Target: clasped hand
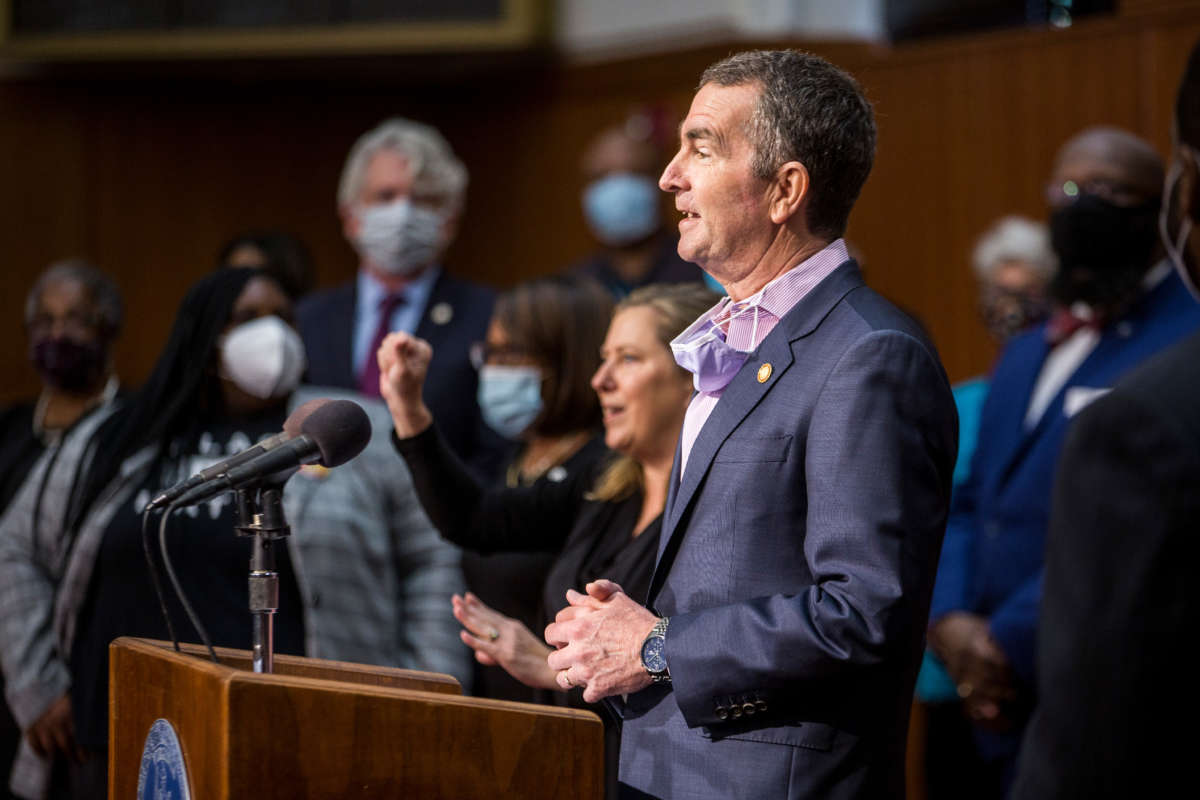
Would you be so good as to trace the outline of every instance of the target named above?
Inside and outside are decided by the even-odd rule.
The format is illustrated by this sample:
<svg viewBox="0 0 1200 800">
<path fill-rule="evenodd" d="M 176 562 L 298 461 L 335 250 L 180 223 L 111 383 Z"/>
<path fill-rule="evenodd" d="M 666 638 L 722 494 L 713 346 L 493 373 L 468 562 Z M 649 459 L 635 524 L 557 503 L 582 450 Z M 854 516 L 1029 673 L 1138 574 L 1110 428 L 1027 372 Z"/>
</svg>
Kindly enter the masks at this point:
<svg viewBox="0 0 1200 800">
<path fill-rule="evenodd" d="M 641 644 L 657 622 L 655 615 L 628 597 L 617 583 L 607 580 L 598 580 L 586 585 L 586 595 L 569 589 L 566 596 L 569 605 L 558 612 L 555 622 L 546 627 L 545 637 L 548 644 L 556 649 L 547 657 L 548 666 L 556 672 L 559 686 L 565 689 L 575 686 L 584 686 L 583 699 L 587 702 L 596 702 L 605 697 L 635 692 L 651 684 L 651 680 L 641 663 Z"/>
<path fill-rule="evenodd" d="M 1013 721 L 1010 712 L 1018 694 L 1006 655 L 991 635 L 987 620 L 980 616 L 957 611 L 941 619 L 931 630 L 930 642 L 955 682 L 967 716 L 982 727 L 1000 731 L 1008 729 Z"/>
</svg>

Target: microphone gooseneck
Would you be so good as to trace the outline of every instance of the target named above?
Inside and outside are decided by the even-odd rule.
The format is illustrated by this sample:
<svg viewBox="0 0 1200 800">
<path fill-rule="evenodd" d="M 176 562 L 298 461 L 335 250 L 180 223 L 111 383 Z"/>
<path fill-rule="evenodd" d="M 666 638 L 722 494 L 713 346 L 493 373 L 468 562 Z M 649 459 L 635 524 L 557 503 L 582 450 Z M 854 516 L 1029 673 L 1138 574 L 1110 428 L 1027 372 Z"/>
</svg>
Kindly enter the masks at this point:
<svg viewBox="0 0 1200 800">
<path fill-rule="evenodd" d="M 184 480 L 161 492 L 148 503 L 145 510 L 163 507 L 194 489 L 212 480 L 236 467 L 251 461 L 267 452 L 275 449 L 301 434 L 304 425 L 310 417 L 320 409 L 334 402 L 328 398 L 316 398 L 305 403 L 296 409 L 284 422 L 282 432 L 274 435 L 248 448 L 204 469 Z"/>
<path fill-rule="evenodd" d="M 300 434 L 191 488 L 176 498 L 173 504 L 181 507 L 201 502 L 225 491 L 261 484 L 271 477 L 286 470 L 292 470 L 304 464 L 317 463 L 327 467 L 336 467 L 355 457 L 364 449 L 370 438 L 371 428 L 369 419 L 361 407 L 349 400 L 333 400 L 314 411 L 300 426 Z"/>
</svg>

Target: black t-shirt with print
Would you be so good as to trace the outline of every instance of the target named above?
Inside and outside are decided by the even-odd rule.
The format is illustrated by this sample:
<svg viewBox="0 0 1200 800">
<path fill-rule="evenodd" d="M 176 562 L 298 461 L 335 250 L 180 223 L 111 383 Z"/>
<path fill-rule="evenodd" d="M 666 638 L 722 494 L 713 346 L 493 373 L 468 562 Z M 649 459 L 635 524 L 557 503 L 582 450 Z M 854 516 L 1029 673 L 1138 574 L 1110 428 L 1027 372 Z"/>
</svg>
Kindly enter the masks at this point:
<svg viewBox="0 0 1200 800">
<path fill-rule="evenodd" d="M 71 658 L 72 701 L 80 746 L 101 753 L 107 747 L 108 681 L 108 644 L 119 635 L 168 639 L 168 633 L 146 564 L 141 533 L 141 513 L 148 500 L 166 487 L 279 431 L 283 421 L 282 410 L 248 419 L 210 423 L 200 435 L 174 445 L 163 470 L 154 471 L 118 509 L 104 532 L 87 595 L 79 616 Z M 249 650 L 252 644 L 252 625 L 248 605 L 248 577 L 251 539 L 236 535 L 232 493 L 223 493 L 210 501 L 172 514 L 167 529 L 168 549 L 173 566 L 189 600 L 215 645 Z M 305 646 L 301 598 L 285 540 L 277 549 L 277 567 L 280 577 L 280 601 L 274 624 L 276 653 L 302 654 Z M 151 516 L 152 548 L 175 629 L 182 642 L 200 641 L 163 572 L 158 550 L 158 513 Z"/>
</svg>

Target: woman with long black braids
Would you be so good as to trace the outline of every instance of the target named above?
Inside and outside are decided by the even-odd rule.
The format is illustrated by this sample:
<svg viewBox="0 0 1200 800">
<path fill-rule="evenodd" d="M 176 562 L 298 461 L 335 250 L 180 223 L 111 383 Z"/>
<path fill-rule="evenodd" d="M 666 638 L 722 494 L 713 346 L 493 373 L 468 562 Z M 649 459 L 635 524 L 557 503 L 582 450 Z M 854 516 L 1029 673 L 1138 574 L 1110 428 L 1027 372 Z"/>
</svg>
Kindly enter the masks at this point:
<svg viewBox="0 0 1200 800">
<path fill-rule="evenodd" d="M 106 796 L 108 643 L 118 635 L 170 638 L 142 549 L 142 511 L 149 499 L 179 480 L 280 430 L 287 415 L 313 391 L 297 387 L 304 368 L 303 346 L 291 325 L 291 300 L 274 278 L 256 270 L 222 269 L 197 282 L 183 302 L 166 346 L 145 386 L 124 407 L 72 434 L 49 471 L 44 464 L 30 481 L 43 491 L 23 493 L 0 524 L 0 653 L 9 682 L 8 701 L 26 734 L 12 784 L 20 796 L 86 798 Z M 274 629 L 277 653 L 306 653 L 306 622 L 310 654 L 453 672 L 452 662 L 407 661 L 396 653 L 369 658 L 384 646 L 370 637 L 401 639 L 405 628 L 432 653 L 456 646 L 454 620 L 445 620 L 444 603 L 462 584 L 457 552 L 442 545 L 420 511 L 404 474 L 397 484 L 393 453 L 383 440 L 389 482 L 400 492 L 385 490 L 371 474 L 384 470 L 368 453 L 338 469 L 292 480 L 284 497 L 293 535 L 278 553 L 281 596 Z M 167 540 L 177 577 L 214 645 L 247 649 L 252 637 L 247 592 L 249 540 L 235 535 L 231 495 L 225 494 L 170 517 Z M 441 636 L 405 608 L 403 622 L 377 613 L 344 585 L 362 583 L 358 562 L 369 563 L 377 581 L 362 591 L 401 596 L 407 579 L 427 594 L 437 585 L 446 593 L 429 601 L 437 607 Z M 198 639 L 181 605 L 168 590 L 167 606 L 180 639 Z M 313 626 L 343 648 L 332 652 L 312 645 Z M 397 551 L 399 539 L 416 543 L 419 554 Z M 354 520 L 337 519 L 343 508 L 353 509 Z M 322 588 L 328 588 L 318 608 L 311 598 Z M 351 616 L 338 603 L 355 605 L 356 612 Z M 401 532 L 395 519 L 412 525 Z"/>
</svg>

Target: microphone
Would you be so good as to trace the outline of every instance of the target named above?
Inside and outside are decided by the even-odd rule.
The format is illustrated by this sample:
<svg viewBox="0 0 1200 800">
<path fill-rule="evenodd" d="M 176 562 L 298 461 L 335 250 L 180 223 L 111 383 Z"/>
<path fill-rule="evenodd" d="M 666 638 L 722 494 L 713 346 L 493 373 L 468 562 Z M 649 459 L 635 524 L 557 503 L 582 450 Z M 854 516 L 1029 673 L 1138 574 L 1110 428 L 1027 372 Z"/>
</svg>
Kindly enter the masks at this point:
<svg viewBox="0 0 1200 800">
<path fill-rule="evenodd" d="M 354 458 L 366 447 L 371 435 L 371 427 L 369 419 L 361 407 L 349 400 L 332 400 L 314 410 L 301 424 L 299 434 L 277 446 L 227 470 L 181 495 L 174 501 L 177 506 L 194 505 L 223 492 L 253 485 L 279 472 L 310 463 L 318 463 L 327 467 L 336 467 Z"/>
<path fill-rule="evenodd" d="M 244 464 L 300 435 L 303 424 L 316 410 L 333 402 L 328 398 L 315 398 L 298 407 L 284 422 L 282 431 L 201 471 L 163 491 L 148 503 L 145 510 L 162 507 L 193 489 L 240 465 Z"/>
</svg>

